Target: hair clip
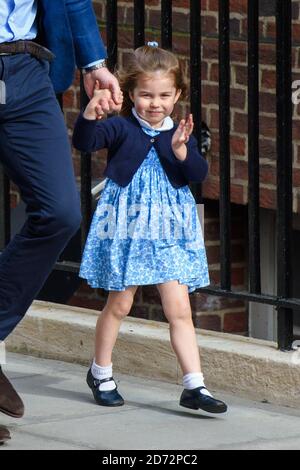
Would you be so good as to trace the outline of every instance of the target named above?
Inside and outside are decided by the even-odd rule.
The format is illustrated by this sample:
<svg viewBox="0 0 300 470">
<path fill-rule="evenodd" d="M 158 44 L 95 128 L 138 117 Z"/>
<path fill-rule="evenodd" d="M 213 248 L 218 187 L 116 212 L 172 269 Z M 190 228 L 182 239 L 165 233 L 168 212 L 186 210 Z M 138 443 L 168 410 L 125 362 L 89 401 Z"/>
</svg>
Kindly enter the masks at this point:
<svg viewBox="0 0 300 470">
<path fill-rule="evenodd" d="M 158 42 L 154 41 L 150 42 L 152 41 L 148 42 L 147 41 L 147 46 L 152 47 L 158 47 Z"/>
</svg>

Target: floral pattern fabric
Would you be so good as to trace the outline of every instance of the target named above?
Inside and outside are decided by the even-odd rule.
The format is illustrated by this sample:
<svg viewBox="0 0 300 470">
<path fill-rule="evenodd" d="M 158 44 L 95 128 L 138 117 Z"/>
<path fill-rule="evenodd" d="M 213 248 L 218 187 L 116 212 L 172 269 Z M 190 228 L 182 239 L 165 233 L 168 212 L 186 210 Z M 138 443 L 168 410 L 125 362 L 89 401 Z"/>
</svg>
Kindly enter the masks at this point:
<svg viewBox="0 0 300 470">
<path fill-rule="evenodd" d="M 209 284 L 207 260 L 201 227 L 198 216 L 196 204 L 188 185 L 177 189 L 171 185 L 161 165 L 154 147 L 152 147 L 144 161 L 127 187 L 121 187 L 108 178 L 95 211 L 83 255 L 79 277 L 85 278 L 91 287 L 119 291 L 125 290 L 128 286 L 158 284 L 173 280 L 188 286 L 189 292 Z M 143 131 L 152 136 L 158 135 L 158 131 L 142 127 Z"/>
</svg>

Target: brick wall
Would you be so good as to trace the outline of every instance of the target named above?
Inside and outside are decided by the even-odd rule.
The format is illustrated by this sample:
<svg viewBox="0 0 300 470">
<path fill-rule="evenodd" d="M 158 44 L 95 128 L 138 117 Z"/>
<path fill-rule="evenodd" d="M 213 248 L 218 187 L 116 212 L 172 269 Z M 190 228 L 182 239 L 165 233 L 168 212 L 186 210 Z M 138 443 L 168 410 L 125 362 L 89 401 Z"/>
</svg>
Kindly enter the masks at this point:
<svg viewBox="0 0 300 470">
<path fill-rule="evenodd" d="M 247 96 L 246 92 L 247 76 L 247 0 L 230 0 L 231 62 L 231 131 L 230 135 L 231 161 L 231 199 L 233 203 L 247 204 Z M 276 143 L 275 88 L 276 84 L 275 67 L 275 0 L 261 0 L 259 29 L 260 33 L 260 45 L 259 49 L 260 61 L 259 79 L 260 87 L 260 156 L 261 160 L 260 177 L 260 203 L 263 208 L 276 208 Z M 202 0 L 203 61 L 202 66 L 202 76 L 203 116 L 213 132 L 213 146 L 209 157 L 210 167 L 210 175 L 204 185 L 204 196 L 211 199 L 219 199 L 219 159 L 218 86 L 218 0 Z M 173 50 L 179 55 L 187 75 L 189 75 L 189 39 L 188 35 L 189 23 L 189 0 L 173 0 Z M 133 47 L 133 3 L 129 1 L 118 1 L 119 63 L 123 61 L 127 51 Z M 294 180 L 294 198 L 293 209 L 299 213 L 300 193 L 300 105 L 295 105 L 293 114 Z M 293 80 L 300 79 L 300 1 L 294 0 L 293 5 L 293 51 L 292 55 L 293 71 Z M 154 39 L 160 41 L 160 0 L 148 0 L 146 4 L 146 41 Z M 65 96 L 65 104 L 68 121 L 71 127 L 77 112 L 78 98 L 78 80 Z M 105 0 L 94 0 L 94 4 L 104 40 L 105 40 Z M 103 161 L 96 156 L 93 160 L 93 169 L 96 176 L 101 174 L 103 167 Z M 178 114 L 187 112 L 188 104 L 183 102 L 178 110 Z M 78 167 L 78 155 L 75 160 L 76 169 Z"/>
<path fill-rule="evenodd" d="M 10 186 L 10 205 L 11 209 L 12 209 L 16 208 L 20 201 L 20 194 L 18 189 L 11 181 Z"/>
<path fill-rule="evenodd" d="M 275 11 L 275 0 L 264 0 L 259 2 L 260 8 L 260 20 L 259 24 L 260 38 L 259 56 L 260 60 L 259 75 L 260 97 L 260 157 L 261 161 L 260 172 L 260 207 L 276 209 L 276 119 L 275 112 L 276 102 L 275 98 L 276 76 L 275 67 L 276 59 L 275 42 L 276 28 L 274 15 Z M 247 81 L 247 2 L 243 0 L 232 0 L 230 4 L 231 8 L 231 103 L 231 190 L 231 201 L 239 203 L 247 204 Z M 204 106 L 207 123 L 216 134 L 213 140 L 213 150 L 210 157 L 211 165 L 210 176 L 204 185 L 204 195 L 210 198 L 218 198 L 218 184 L 219 164 L 218 155 L 219 151 L 218 132 L 218 40 L 214 37 L 216 29 L 203 40 L 203 50 L 205 78 L 203 85 Z M 294 170 L 293 169 L 294 189 L 293 211 L 299 212 L 299 148 L 300 126 L 300 105 L 294 107 L 293 122 Z M 293 75 L 293 80 L 300 79 L 300 33 L 300 2 L 296 0 L 293 4 L 293 49 L 292 53 Z M 218 1 L 208 0 L 206 4 L 207 10 L 203 13 L 211 18 L 217 15 Z"/>
<path fill-rule="evenodd" d="M 234 288 L 239 289 L 247 285 L 246 244 L 246 237 L 247 171 L 247 58 L 247 0 L 231 0 L 230 5 L 231 103 L 231 123 L 230 138 L 231 160 L 231 200 L 233 204 L 232 237 L 232 283 Z M 219 217 L 218 210 L 219 184 L 218 63 L 218 0 L 202 0 L 202 22 L 203 44 L 202 79 L 203 117 L 213 132 L 212 149 L 208 158 L 210 165 L 209 176 L 203 186 L 203 191 L 206 198 L 205 237 L 212 284 L 219 284 Z M 260 0 L 260 45 L 259 50 L 260 58 L 259 77 L 260 83 L 260 203 L 263 208 L 276 209 L 276 141 L 275 90 L 276 84 L 275 61 L 275 0 Z M 243 333 L 247 333 L 247 306 L 244 302 L 197 294 L 191 296 L 195 324 L 199 327 L 221 331 Z M 189 76 L 189 0 L 173 0 L 173 51 L 178 54 L 187 76 Z M 133 46 L 133 1 L 118 1 L 119 54 L 118 60 L 121 64 L 127 53 Z M 149 286 L 138 290 L 132 315 L 157 320 L 164 320 L 156 287 Z M 294 193 L 293 210 L 299 213 L 300 195 L 300 105 L 294 107 L 293 120 L 294 176 Z M 146 40 L 156 40 L 160 43 L 160 0 L 147 0 L 146 5 Z M 71 304 L 100 309 L 104 305 L 106 296 L 105 291 L 91 289 L 84 285 L 71 300 Z M 296 0 L 293 4 L 293 80 L 300 79 L 300 1 Z M 77 79 L 65 95 L 64 102 L 67 121 L 71 131 L 77 112 L 79 95 Z M 104 41 L 105 39 L 105 0 L 95 0 L 94 5 Z M 101 152 L 93 156 L 93 175 L 95 179 L 101 178 L 105 155 Z M 188 112 L 188 102 L 181 104 L 177 109 L 178 115 Z M 79 156 L 74 154 L 75 171 L 79 174 Z"/>
</svg>

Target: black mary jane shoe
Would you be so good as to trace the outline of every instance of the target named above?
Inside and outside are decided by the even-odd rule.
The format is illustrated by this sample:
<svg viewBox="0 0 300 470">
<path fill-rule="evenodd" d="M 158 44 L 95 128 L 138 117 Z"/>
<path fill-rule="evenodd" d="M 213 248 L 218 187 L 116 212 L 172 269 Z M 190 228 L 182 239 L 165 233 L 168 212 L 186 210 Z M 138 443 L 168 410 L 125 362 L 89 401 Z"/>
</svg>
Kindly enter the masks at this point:
<svg viewBox="0 0 300 470">
<path fill-rule="evenodd" d="M 88 385 L 91 389 L 93 393 L 94 398 L 97 403 L 102 406 L 108 406 L 112 407 L 117 406 L 121 406 L 124 404 L 124 400 L 117 390 L 117 386 L 115 389 L 108 391 L 100 391 L 99 388 L 100 384 L 113 380 L 113 377 L 108 378 L 100 380 L 94 378 L 91 372 L 90 368 L 87 375 L 86 381 Z"/>
<path fill-rule="evenodd" d="M 227 405 L 223 402 L 207 395 L 203 394 L 202 391 L 206 387 L 198 387 L 191 390 L 184 389 L 180 398 L 180 405 L 184 407 L 196 410 L 201 409 L 207 412 L 214 413 L 223 413 L 227 411 Z"/>
</svg>

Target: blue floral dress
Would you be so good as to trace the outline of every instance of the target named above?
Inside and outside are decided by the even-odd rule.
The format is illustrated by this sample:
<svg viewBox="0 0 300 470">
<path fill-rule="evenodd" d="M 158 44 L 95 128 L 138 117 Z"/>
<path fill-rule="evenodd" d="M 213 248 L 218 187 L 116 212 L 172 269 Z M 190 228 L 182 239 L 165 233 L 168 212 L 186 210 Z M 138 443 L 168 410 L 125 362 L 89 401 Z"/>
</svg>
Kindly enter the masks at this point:
<svg viewBox="0 0 300 470">
<path fill-rule="evenodd" d="M 174 188 L 169 181 L 153 146 L 131 181 L 126 187 L 122 187 L 110 179 L 107 179 L 94 215 L 84 251 L 79 276 L 86 279 L 91 287 L 123 292 L 128 286 L 158 284 L 173 280 L 188 286 L 189 292 L 209 284 L 209 276 L 205 249 L 195 201 L 189 187 Z M 157 130 L 142 127 L 143 131 L 152 136 L 159 134 Z"/>
</svg>

